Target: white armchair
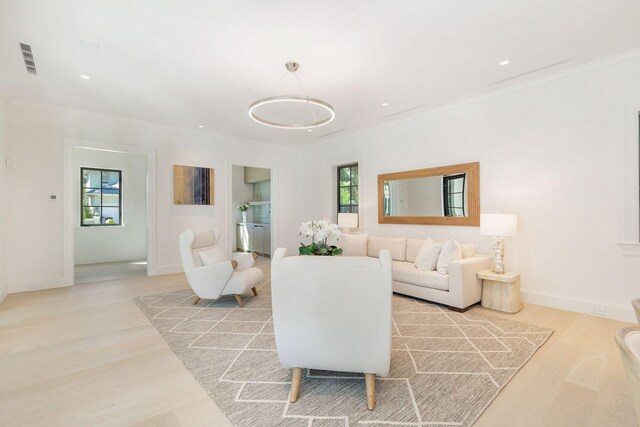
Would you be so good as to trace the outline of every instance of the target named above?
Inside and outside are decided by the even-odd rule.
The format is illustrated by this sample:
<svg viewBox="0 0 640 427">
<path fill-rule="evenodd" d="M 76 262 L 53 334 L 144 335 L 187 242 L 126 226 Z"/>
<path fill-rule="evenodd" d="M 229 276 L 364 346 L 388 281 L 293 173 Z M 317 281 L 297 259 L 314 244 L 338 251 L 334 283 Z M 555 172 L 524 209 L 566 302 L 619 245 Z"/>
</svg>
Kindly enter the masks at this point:
<svg viewBox="0 0 640 427">
<path fill-rule="evenodd" d="M 373 410 L 375 406 L 375 376 L 387 376 L 390 370 L 392 294 L 392 264 L 389 250 L 381 250 L 379 258 L 359 257 L 287 256 L 286 248 L 277 248 L 272 261 L 272 297 L 273 319 L 277 351 L 282 365 L 292 369 L 292 383 L 290 401 L 295 402 L 299 394 L 303 368 L 348 372 L 365 373 L 367 407 Z"/>
<path fill-rule="evenodd" d="M 256 258 L 255 254 L 239 254 L 230 259 L 209 265 L 203 265 L 198 252 L 215 247 L 220 235 L 219 229 L 209 232 L 196 233 L 189 229 L 180 234 L 180 249 L 183 268 L 188 282 L 196 295 L 195 304 L 201 299 L 217 299 L 225 295 L 234 295 L 239 305 L 244 306 L 242 296 L 252 291 L 257 296 L 256 286 L 262 281 L 264 276 L 261 270 L 252 266 Z"/>
</svg>

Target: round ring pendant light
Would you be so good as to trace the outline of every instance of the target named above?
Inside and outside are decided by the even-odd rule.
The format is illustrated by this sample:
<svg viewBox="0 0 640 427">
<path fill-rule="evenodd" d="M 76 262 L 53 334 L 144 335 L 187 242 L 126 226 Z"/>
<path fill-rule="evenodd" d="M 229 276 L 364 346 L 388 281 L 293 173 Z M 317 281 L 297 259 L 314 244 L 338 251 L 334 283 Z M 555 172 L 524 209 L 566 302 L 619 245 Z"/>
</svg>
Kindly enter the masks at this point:
<svg viewBox="0 0 640 427">
<path fill-rule="evenodd" d="M 322 126 L 331 122 L 335 117 L 335 112 L 332 106 L 324 101 L 306 96 L 281 95 L 260 99 L 251 104 L 248 111 L 249 116 L 256 122 L 260 124 L 276 128 L 285 129 L 310 129 Z M 310 117 L 310 121 L 305 123 L 288 123 L 271 121 L 259 116 L 256 111 L 261 107 L 276 103 L 304 103 L 309 107 Z M 296 74 L 299 67 L 298 63 L 292 61 L 285 64 L 287 71 L 294 75 L 301 89 L 304 90 Z M 319 107 L 328 112 L 330 116 L 319 120 L 313 110 L 313 106 Z"/>
</svg>

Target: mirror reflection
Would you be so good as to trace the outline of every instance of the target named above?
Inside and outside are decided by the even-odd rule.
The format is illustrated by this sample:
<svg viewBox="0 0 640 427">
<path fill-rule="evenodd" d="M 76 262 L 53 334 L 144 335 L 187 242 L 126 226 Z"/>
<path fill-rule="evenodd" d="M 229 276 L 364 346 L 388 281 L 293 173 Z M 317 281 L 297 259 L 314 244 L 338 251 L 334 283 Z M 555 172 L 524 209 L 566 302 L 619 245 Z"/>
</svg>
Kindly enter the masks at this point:
<svg viewBox="0 0 640 427">
<path fill-rule="evenodd" d="M 468 217 L 467 208 L 468 204 L 467 189 L 466 183 L 467 179 L 466 173 L 432 176 L 419 178 L 383 181 L 383 213 L 385 217 L 402 216 Z"/>
</svg>

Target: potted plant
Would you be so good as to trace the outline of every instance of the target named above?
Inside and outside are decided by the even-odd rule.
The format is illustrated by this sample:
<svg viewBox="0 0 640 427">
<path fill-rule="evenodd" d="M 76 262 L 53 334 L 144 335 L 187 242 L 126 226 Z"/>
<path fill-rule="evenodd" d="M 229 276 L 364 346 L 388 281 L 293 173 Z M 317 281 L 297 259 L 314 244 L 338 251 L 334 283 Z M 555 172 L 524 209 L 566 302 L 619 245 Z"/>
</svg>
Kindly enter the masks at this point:
<svg viewBox="0 0 640 427">
<path fill-rule="evenodd" d="M 328 219 L 321 219 L 319 220 L 303 222 L 300 228 L 300 235 L 307 237 L 311 237 L 312 243 L 306 246 L 302 241 L 299 250 L 299 255 L 336 256 L 342 254 L 342 249 L 334 245 L 327 244 L 328 237 L 332 236 L 338 238 L 341 236 L 338 225 L 330 223 Z"/>
<path fill-rule="evenodd" d="M 246 213 L 250 205 L 246 202 L 239 205 L 238 204 L 238 208 L 241 212 L 242 218 L 242 223 L 246 223 L 247 221 L 247 215 Z"/>
</svg>

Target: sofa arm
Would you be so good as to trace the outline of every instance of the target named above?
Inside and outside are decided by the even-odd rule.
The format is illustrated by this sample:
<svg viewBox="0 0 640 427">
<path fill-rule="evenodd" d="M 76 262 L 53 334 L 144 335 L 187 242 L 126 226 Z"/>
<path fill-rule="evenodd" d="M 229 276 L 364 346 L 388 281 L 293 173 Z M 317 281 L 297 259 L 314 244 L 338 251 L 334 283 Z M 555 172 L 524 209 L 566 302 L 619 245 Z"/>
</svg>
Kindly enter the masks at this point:
<svg viewBox="0 0 640 427">
<path fill-rule="evenodd" d="M 277 248 L 272 257 L 272 265 L 279 265 L 283 259 L 287 257 L 288 256 L 288 252 L 286 248 L 280 247 L 281 248 Z"/>
<path fill-rule="evenodd" d="M 252 253 L 242 253 L 231 256 L 231 260 L 237 261 L 238 265 L 235 271 L 240 271 L 244 270 L 253 266 L 255 262 L 255 260 Z"/>
<path fill-rule="evenodd" d="M 454 301 L 453 306 L 460 308 L 465 308 L 481 300 L 481 282 L 476 275 L 477 272 L 491 267 L 491 260 L 489 257 L 480 255 L 459 260 L 451 261 L 449 269 L 449 291 L 452 295 Z"/>
</svg>

